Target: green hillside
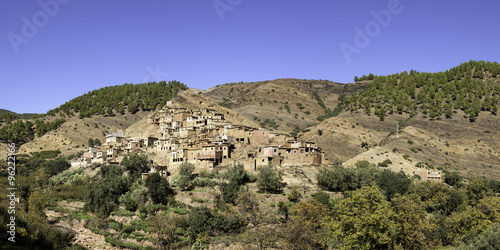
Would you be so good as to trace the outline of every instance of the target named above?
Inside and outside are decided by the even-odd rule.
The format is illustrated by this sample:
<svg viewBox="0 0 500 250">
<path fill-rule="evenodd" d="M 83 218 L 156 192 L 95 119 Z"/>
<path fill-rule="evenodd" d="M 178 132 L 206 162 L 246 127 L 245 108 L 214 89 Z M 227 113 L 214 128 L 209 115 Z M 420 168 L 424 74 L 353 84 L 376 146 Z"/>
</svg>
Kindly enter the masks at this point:
<svg viewBox="0 0 500 250">
<path fill-rule="evenodd" d="M 386 114 L 401 113 L 406 113 L 413 117 L 420 112 L 432 119 L 444 117 L 451 118 L 458 110 L 462 110 L 471 122 L 475 121 L 481 111 L 490 112 L 495 115 L 498 113 L 498 105 L 500 94 L 500 86 L 499 82 L 500 72 L 500 66 L 497 62 L 469 61 L 444 72 L 430 73 L 425 73 L 412 70 L 386 76 L 378 76 L 371 74 L 359 78 L 355 76 L 355 81 L 369 80 L 373 81 L 368 84 L 365 92 L 359 95 L 355 94 L 345 99 L 346 109 L 356 113 L 361 108 L 368 114 L 372 114 L 372 107 L 375 114 L 383 121 Z"/>
<path fill-rule="evenodd" d="M 52 116 L 59 114 L 63 117 L 70 117 L 78 113 L 80 118 L 90 117 L 94 115 L 101 115 L 112 116 L 116 113 L 124 114 L 126 110 L 131 113 L 135 113 L 140 109 L 145 111 L 154 110 L 165 105 L 179 90 L 187 89 L 186 85 L 177 81 L 169 81 L 168 83 L 163 81 L 159 82 L 151 82 L 139 84 L 126 84 L 122 85 L 105 87 L 100 89 L 91 91 L 81 96 L 75 98 L 55 109 L 48 111 L 47 114 Z"/>
<path fill-rule="evenodd" d="M 62 118 L 50 122 L 37 119 L 45 116 L 45 114 L 18 114 L 5 110 L 0 115 L 0 141 L 5 142 L 13 142 L 17 144 L 21 144 L 33 140 L 36 136 L 41 137 L 46 133 L 57 128 L 65 122 L 65 118 L 71 117 L 78 113 L 80 118 L 90 117 L 95 115 L 114 116 L 115 113 L 125 114 L 125 112 L 134 113 L 140 109 L 144 111 L 154 110 L 165 105 L 179 90 L 187 89 L 186 85 L 177 81 L 171 81 L 167 83 L 163 81 L 158 83 L 153 82 L 138 84 L 127 84 L 116 86 L 106 87 L 92 91 L 69 101 L 57 108 L 49 111 L 47 115 L 54 116 L 58 113 Z"/>
</svg>

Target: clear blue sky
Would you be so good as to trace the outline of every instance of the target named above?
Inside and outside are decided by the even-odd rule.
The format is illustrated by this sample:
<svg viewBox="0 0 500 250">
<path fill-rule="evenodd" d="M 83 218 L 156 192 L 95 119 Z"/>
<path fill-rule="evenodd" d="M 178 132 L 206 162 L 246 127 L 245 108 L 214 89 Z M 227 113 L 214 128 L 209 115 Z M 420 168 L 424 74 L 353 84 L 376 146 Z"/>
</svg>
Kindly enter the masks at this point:
<svg viewBox="0 0 500 250">
<path fill-rule="evenodd" d="M 413 69 L 421 71 L 442 71 L 469 60 L 500 61 L 499 2 L 494 0 L 487 1 L 383 0 L 378 1 L 288 0 L 162 0 L 141 1 L 117 0 L 102 1 L 52 0 L 30 1 L 4 0 L 0 2 L 0 84 L 1 90 L 0 107 L 20 113 L 29 112 L 43 113 L 91 90 L 106 86 L 162 80 L 178 80 L 194 88 L 205 89 L 228 82 L 271 80 L 281 78 L 326 79 L 343 83 L 353 82 L 353 76 L 371 73 L 382 75 Z M 372 11 L 381 14 L 380 18 L 374 18 Z"/>
</svg>

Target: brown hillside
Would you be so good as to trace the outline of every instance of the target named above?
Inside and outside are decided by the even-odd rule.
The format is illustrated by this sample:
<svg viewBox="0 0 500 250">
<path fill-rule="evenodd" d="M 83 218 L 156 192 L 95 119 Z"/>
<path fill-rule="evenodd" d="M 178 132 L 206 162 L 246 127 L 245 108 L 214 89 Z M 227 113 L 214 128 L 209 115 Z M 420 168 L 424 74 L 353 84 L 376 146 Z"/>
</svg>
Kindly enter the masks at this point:
<svg viewBox="0 0 500 250">
<path fill-rule="evenodd" d="M 289 133 L 297 130 L 296 126 L 301 130 L 319 122 L 316 118 L 325 114 L 323 107 L 320 106 L 313 93 L 317 93 L 326 107 L 332 110 L 337 106 L 339 96 L 343 93 L 362 92 L 367 83 L 343 84 L 325 80 L 280 79 L 271 81 L 267 81 L 247 83 L 234 83 L 219 85 L 203 92 L 203 96 L 232 109 L 249 119 L 263 125 L 263 127 L 277 131 Z M 267 118 L 269 122 L 265 123 Z"/>
<path fill-rule="evenodd" d="M 449 119 L 430 120 L 426 117 L 419 115 L 406 121 L 405 127 L 401 129 L 398 137 L 395 135 L 397 120 L 405 120 L 409 117 L 402 115 L 390 115 L 382 122 L 375 115 L 355 114 L 344 112 L 337 117 L 331 118 L 315 126 L 311 127 L 309 132 L 305 133 L 302 138 L 315 141 L 325 150 L 327 157 L 340 159 L 345 162 L 345 165 L 352 166 L 359 160 L 365 160 L 376 164 L 387 159 L 392 161 L 390 168 L 394 170 L 408 170 L 420 162 L 432 169 L 440 167 L 449 171 L 457 171 L 466 176 L 482 176 L 493 179 L 500 179 L 500 128 L 500 117 L 485 113 L 481 113 L 477 121 L 473 123 L 470 122 L 459 113 Z M 361 142 L 368 142 L 369 150 L 361 148 Z M 322 130 L 323 136 L 318 136 L 318 130 Z"/>
<path fill-rule="evenodd" d="M 134 114 L 126 112 L 124 115 L 116 114 L 112 117 L 96 116 L 89 118 L 79 119 L 77 114 L 71 118 L 67 118 L 65 123 L 55 130 L 48 132 L 41 137 L 37 137 L 31 142 L 26 143 L 21 146 L 18 153 L 28 153 L 46 150 L 60 150 L 63 155 L 67 155 L 79 152 L 87 149 L 88 138 L 98 138 L 103 144 L 105 141 L 105 135 L 121 129 L 125 129 L 152 112 L 148 112 L 140 111 Z M 61 117 L 58 115 L 54 116 L 48 116 L 41 119 L 46 121 L 52 121 Z"/>
</svg>

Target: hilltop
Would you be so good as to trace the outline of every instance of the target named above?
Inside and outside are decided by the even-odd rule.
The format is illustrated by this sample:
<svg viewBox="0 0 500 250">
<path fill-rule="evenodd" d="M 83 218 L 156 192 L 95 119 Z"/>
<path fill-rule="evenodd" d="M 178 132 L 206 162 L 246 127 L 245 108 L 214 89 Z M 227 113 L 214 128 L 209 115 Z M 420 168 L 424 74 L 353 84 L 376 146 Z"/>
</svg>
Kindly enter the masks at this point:
<svg viewBox="0 0 500 250">
<path fill-rule="evenodd" d="M 408 170 L 417 167 L 458 171 L 467 176 L 484 176 L 495 179 L 500 179 L 499 166 L 500 146 L 497 140 L 500 120 L 497 115 L 500 93 L 500 65 L 495 62 L 471 61 L 442 72 L 428 73 L 412 70 L 385 76 L 379 76 L 370 74 L 355 78 L 356 83 L 343 84 L 319 80 L 281 79 L 250 83 L 233 83 L 216 86 L 203 92 L 202 95 L 232 109 L 272 130 L 294 133 L 303 139 L 316 142 L 324 151 L 330 161 L 337 159 L 352 167 L 357 160 L 367 160 L 376 164 L 387 159 L 397 163 L 390 166 L 395 170 L 404 169 Z M 400 135 L 396 137 L 396 123 L 400 124 Z"/>
<path fill-rule="evenodd" d="M 246 117 L 258 123 L 263 127 L 276 131 L 298 134 L 302 130 L 325 119 L 325 118 L 341 111 L 343 107 L 337 108 L 341 97 L 355 93 L 362 93 L 366 86 L 365 82 L 346 85 L 330 81 L 324 80 L 284 79 L 277 79 L 272 81 L 268 81 L 245 83 L 233 83 L 221 85 L 211 88 L 203 92 L 202 95 L 224 106 L 232 109 Z"/>
</svg>

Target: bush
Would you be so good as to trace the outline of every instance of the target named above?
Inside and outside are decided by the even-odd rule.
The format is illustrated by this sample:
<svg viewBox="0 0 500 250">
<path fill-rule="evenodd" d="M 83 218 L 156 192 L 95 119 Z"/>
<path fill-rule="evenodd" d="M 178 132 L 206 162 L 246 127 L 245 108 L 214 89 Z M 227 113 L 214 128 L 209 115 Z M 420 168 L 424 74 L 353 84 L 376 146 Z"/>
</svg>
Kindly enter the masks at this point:
<svg viewBox="0 0 500 250">
<path fill-rule="evenodd" d="M 134 227 L 136 231 L 141 231 L 141 230 L 146 232 L 148 230 L 148 226 L 147 223 L 142 220 L 134 220 L 130 221 L 130 226 Z"/>
<path fill-rule="evenodd" d="M 192 174 L 193 170 L 194 172 L 195 167 L 194 165 L 186 162 L 185 162 L 181 164 L 179 171 L 179 177 L 177 181 L 177 186 L 182 190 L 189 190 L 193 188 L 193 184 L 191 180 Z"/>
<path fill-rule="evenodd" d="M 478 235 L 478 236 L 471 240 L 470 239 L 470 244 L 461 246 L 456 249 L 463 250 L 468 249 L 472 250 L 491 249 L 500 249 L 500 225 L 499 223 L 495 223 L 490 226 L 484 231 Z"/>
<path fill-rule="evenodd" d="M 238 185 L 242 185 L 248 182 L 249 182 L 249 178 L 248 174 L 244 169 L 244 168 L 243 164 L 238 164 L 230 166 L 228 166 L 226 171 L 223 175 L 225 179 L 226 179 L 230 182 L 234 182 L 238 184 Z"/>
<path fill-rule="evenodd" d="M 377 184 L 384 193 L 389 201 L 398 193 L 400 194 L 404 194 L 410 189 L 411 180 L 401 171 L 398 173 L 385 169 L 380 174 L 377 180 Z"/>
<path fill-rule="evenodd" d="M 271 192 L 275 193 L 280 191 L 284 187 L 284 183 L 282 183 L 282 179 L 277 170 L 269 166 L 263 166 L 265 167 L 260 167 L 258 170 L 258 174 L 257 187 L 262 191 L 266 192 Z"/>
<path fill-rule="evenodd" d="M 359 160 L 361 161 L 357 161 L 355 164 L 356 167 L 359 168 L 366 168 L 371 167 L 371 165 L 368 161 L 364 160 Z"/>
<path fill-rule="evenodd" d="M 60 173 L 65 170 L 71 167 L 71 165 L 69 162 L 62 158 L 60 158 L 56 160 L 51 160 L 46 162 L 42 164 L 42 168 L 44 168 L 45 172 L 51 176 L 53 176 Z"/>
<path fill-rule="evenodd" d="M 323 204 L 329 206 L 330 204 L 330 197 L 327 193 L 320 191 L 321 192 L 317 192 L 311 195 L 314 199 Z"/>
<path fill-rule="evenodd" d="M 298 192 L 298 187 L 295 185 L 294 185 L 291 190 L 291 192 L 287 197 L 289 201 L 294 202 L 298 202 L 301 197 L 302 197 L 299 191 Z"/>
<path fill-rule="evenodd" d="M 141 173 L 145 173 L 148 169 L 148 165 L 149 161 L 147 156 L 139 154 L 133 154 L 128 157 L 125 157 L 120 164 L 122 166 L 128 171 L 130 171 L 130 175 L 136 178 L 140 177 Z"/>
<path fill-rule="evenodd" d="M 167 180 L 159 175 L 158 173 L 152 173 L 154 174 L 150 174 L 146 180 L 145 185 L 148 189 L 148 192 L 151 198 L 155 204 L 160 204 L 167 205 L 169 201 L 169 197 L 170 198 L 174 195 L 174 191 L 173 190 L 170 186 Z"/>
<path fill-rule="evenodd" d="M 31 153 L 33 157 L 38 157 L 44 159 L 48 159 L 57 157 L 61 152 L 58 150 L 49 150 L 51 151 L 47 151 L 33 152 Z"/>
<path fill-rule="evenodd" d="M 383 167 L 388 167 L 391 163 L 392 165 L 392 161 L 391 161 L 388 159 L 387 159 L 382 162 L 378 163 L 378 166 Z"/>
<path fill-rule="evenodd" d="M 444 182 L 451 186 L 461 187 L 462 183 L 462 178 L 458 172 L 453 172 L 451 173 L 447 171 L 444 171 Z"/>
</svg>

